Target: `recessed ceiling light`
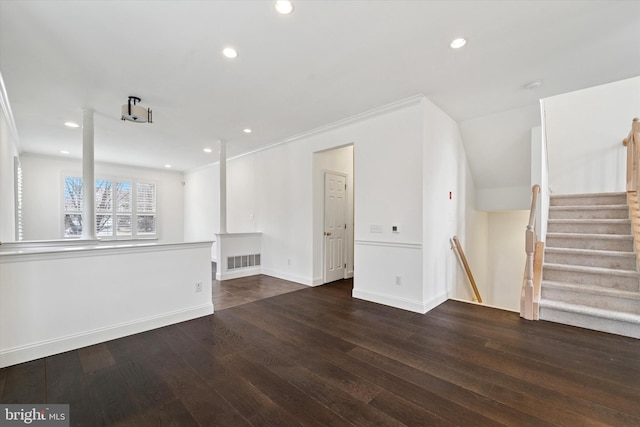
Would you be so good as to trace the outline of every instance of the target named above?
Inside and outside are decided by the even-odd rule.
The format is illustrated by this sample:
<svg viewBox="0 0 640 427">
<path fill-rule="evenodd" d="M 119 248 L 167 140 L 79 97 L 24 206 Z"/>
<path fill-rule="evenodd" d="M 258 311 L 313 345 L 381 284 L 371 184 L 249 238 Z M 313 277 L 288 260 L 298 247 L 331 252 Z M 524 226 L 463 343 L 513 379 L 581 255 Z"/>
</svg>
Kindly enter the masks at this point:
<svg viewBox="0 0 640 427">
<path fill-rule="evenodd" d="M 170 168 L 173 167 L 169 164 L 165 164 L 164 167 L 166 168 Z"/>
<path fill-rule="evenodd" d="M 245 128 L 243 131 L 243 132 L 248 134 L 253 132 L 252 131 L 252 130 L 248 128 Z"/>
<path fill-rule="evenodd" d="M 78 128 L 79 126 L 79 124 L 72 122 L 65 122 L 64 125 L 71 128 Z"/>
<path fill-rule="evenodd" d="M 291 1 L 285 0 L 278 0 L 276 1 L 275 2 L 275 8 L 280 14 L 287 15 L 293 12 L 293 5 Z"/>
<path fill-rule="evenodd" d="M 458 49 L 466 45 L 467 42 L 466 39 L 462 38 L 457 38 L 450 43 L 450 47 L 454 49 Z"/>
<path fill-rule="evenodd" d="M 228 47 L 223 49 L 223 55 L 228 58 L 236 58 L 238 55 L 237 51 L 234 49 L 230 47 Z"/>
<path fill-rule="evenodd" d="M 69 154 L 69 151 L 64 150 L 60 150 L 60 153 L 63 154 Z"/>
<path fill-rule="evenodd" d="M 213 150 L 210 148 L 205 148 L 202 150 L 206 153 L 211 153 Z"/>
<path fill-rule="evenodd" d="M 537 80 L 529 82 L 525 85 L 524 86 L 525 89 L 531 90 L 536 89 L 542 86 L 543 85 L 543 81 L 541 80 Z"/>
</svg>

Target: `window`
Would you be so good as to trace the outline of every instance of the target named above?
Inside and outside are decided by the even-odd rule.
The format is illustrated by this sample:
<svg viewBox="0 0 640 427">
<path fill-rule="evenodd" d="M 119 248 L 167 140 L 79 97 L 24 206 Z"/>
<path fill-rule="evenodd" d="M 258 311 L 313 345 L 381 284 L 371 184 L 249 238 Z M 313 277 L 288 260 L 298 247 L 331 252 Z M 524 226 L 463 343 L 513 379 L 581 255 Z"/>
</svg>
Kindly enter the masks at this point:
<svg viewBox="0 0 640 427">
<path fill-rule="evenodd" d="M 97 237 L 106 238 L 124 238 L 153 237 L 157 236 L 156 215 L 156 185 L 152 183 L 115 179 L 96 179 L 95 188 L 95 221 Z M 83 206 L 82 179 L 75 177 L 65 177 L 64 204 L 64 237 L 82 236 L 82 212 Z"/>
</svg>

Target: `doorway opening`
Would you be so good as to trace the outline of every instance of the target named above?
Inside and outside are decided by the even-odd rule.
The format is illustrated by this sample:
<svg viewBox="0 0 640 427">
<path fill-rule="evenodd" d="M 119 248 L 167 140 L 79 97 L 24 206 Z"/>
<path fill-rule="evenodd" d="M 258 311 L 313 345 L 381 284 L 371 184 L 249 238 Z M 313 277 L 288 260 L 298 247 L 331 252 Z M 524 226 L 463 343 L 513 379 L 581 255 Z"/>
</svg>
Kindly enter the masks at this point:
<svg viewBox="0 0 640 427">
<path fill-rule="evenodd" d="M 353 144 L 314 153 L 313 162 L 313 181 L 314 185 L 313 204 L 314 213 L 313 217 L 314 267 L 314 285 L 322 284 L 353 277 L 354 253 L 354 177 Z"/>
</svg>

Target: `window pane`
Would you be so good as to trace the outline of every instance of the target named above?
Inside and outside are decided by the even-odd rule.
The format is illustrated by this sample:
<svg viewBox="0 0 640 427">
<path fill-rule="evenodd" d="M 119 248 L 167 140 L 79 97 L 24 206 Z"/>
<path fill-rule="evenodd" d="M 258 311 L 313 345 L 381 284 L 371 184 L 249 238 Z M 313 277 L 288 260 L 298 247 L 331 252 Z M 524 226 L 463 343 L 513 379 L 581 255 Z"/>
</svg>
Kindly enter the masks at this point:
<svg viewBox="0 0 640 427">
<path fill-rule="evenodd" d="M 64 218 L 64 237 L 76 237 L 82 235 L 82 215 L 78 214 L 66 214 Z"/>
<path fill-rule="evenodd" d="M 75 177 L 65 177 L 64 200 L 64 212 L 82 212 L 83 206 L 82 202 L 83 198 L 82 183 L 82 179 Z"/>
<path fill-rule="evenodd" d="M 132 215 L 123 215 L 117 214 L 117 236 L 128 236 L 132 235 Z"/>
<path fill-rule="evenodd" d="M 96 232 L 98 236 L 111 236 L 113 233 L 113 224 L 112 215 L 108 214 L 96 214 Z"/>
<path fill-rule="evenodd" d="M 112 190 L 113 184 L 111 180 L 96 180 L 95 197 L 95 204 L 96 212 L 111 212 L 113 199 L 112 198 Z"/>
<path fill-rule="evenodd" d="M 137 183 L 137 211 L 141 213 L 155 213 L 156 209 L 156 188 L 155 184 L 143 183 Z"/>
<path fill-rule="evenodd" d="M 131 182 L 116 182 L 116 206 L 117 212 L 121 212 L 128 213 L 132 212 L 132 187 Z"/>
<path fill-rule="evenodd" d="M 152 234 L 156 234 L 156 220 L 155 215 L 138 215 L 137 222 L 137 235 Z"/>
</svg>

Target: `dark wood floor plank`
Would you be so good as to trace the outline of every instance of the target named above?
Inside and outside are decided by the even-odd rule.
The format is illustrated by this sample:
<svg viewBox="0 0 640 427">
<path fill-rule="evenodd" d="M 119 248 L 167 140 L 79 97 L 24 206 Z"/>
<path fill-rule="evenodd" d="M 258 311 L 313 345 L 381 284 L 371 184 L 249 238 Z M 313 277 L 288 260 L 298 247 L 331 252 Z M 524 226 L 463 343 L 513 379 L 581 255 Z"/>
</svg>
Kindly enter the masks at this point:
<svg viewBox="0 0 640 427">
<path fill-rule="evenodd" d="M 541 339 L 541 343 L 554 342 L 565 343 L 579 346 L 585 353 L 595 353 L 605 356 L 610 355 L 610 349 L 612 345 L 616 346 L 616 358 L 625 360 L 629 363 L 638 363 L 637 355 L 640 350 L 640 340 L 607 333 L 544 321 L 532 322 L 521 319 L 517 313 L 455 301 L 449 301 L 436 308 L 432 314 L 443 317 L 446 313 L 460 325 L 472 326 L 479 323 L 490 327 L 485 327 L 485 333 L 491 333 L 497 330 L 502 334 L 510 332 L 526 336 L 528 340 L 535 342 Z"/>
<path fill-rule="evenodd" d="M 638 421 L 601 405 L 544 387 L 545 382 L 526 381 L 506 374 L 497 369 L 491 369 L 475 363 L 473 359 L 469 360 L 461 358 L 439 345 L 434 345 L 433 338 L 430 346 L 421 347 L 418 353 L 402 354 L 402 360 L 409 365 L 426 371 L 452 382 L 462 385 L 471 390 L 533 415 L 541 414 L 539 408 L 543 406 L 549 410 L 542 413 L 548 421 L 559 425 L 566 424 L 572 427 L 577 421 L 582 425 L 600 425 L 597 420 L 604 420 L 606 425 L 635 425 Z M 443 331 L 431 331 L 431 338 L 436 334 L 446 335 Z"/>
<path fill-rule="evenodd" d="M 448 317 L 458 325 L 466 326 L 465 333 L 483 334 L 488 338 L 495 338 L 499 340 L 505 351 L 511 350 L 521 355 L 552 364 L 563 364 L 569 356 L 575 361 L 572 365 L 576 370 L 586 365 L 590 368 L 582 372 L 588 375 L 630 386 L 639 385 L 628 381 L 629 378 L 640 377 L 640 358 L 636 357 L 632 359 L 624 358 L 616 358 L 612 359 L 606 346 L 600 346 L 600 340 L 593 340 L 589 347 L 572 343 L 571 338 L 576 334 L 569 333 L 562 335 L 556 333 L 553 337 L 517 332 L 516 328 L 500 328 L 495 326 L 495 318 L 490 325 L 488 320 L 483 318 L 480 325 L 477 319 L 469 319 L 468 314 L 463 316 L 456 311 Z M 629 374 L 611 378 L 617 371 L 611 371 L 607 367 L 616 364 L 625 368 Z M 524 324 L 525 328 L 518 329 L 527 329 L 527 322 L 518 318 L 517 314 L 510 313 L 511 320 Z M 433 316 L 446 317 L 444 308 Z M 608 339 L 609 334 L 601 333 L 602 338 Z M 605 361 L 604 371 L 598 367 Z M 628 338 L 627 341 L 635 342 L 639 340 Z M 639 344 L 636 354 L 640 354 L 640 346 Z M 553 351 L 548 350 L 553 347 Z"/>
<path fill-rule="evenodd" d="M 243 342 L 242 337 L 226 327 L 223 322 L 218 321 L 217 317 L 206 316 L 186 322 L 183 328 L 184 332 L 190 336 L 197 342 L 211 351 L 215 353 L 216 356 L 223 357 L 245 348 L 246 344 Z"/>
<path fill-rule="evenodd" d="M 44 358 L 32 361 L 23 363 L 6 368 L 6 378 L 1 403 L 11 404 L 16 403 L 46 403 L 46 386 L 45 363 Z"/>
<path fill-rule="evenodd" d="M 253 426 L 267 426 L 290 427 L 302 426 L 301 422 L 297 420 L 281 408 L 276 406 L 262 410 L 257 413 L 250 418 L 249 421 Z"/>
<path fill-rule="evenodd" d="M 135 417 L 139 412 L 134 399 L 130 392 L 122 375 L 116 366 L 112 366 L 98 370 L 86 375 L 86 380 L 95 414 L 97 425 L 111 425 Z"/>
<path fill-rule="evenodd" d="M 437 395 L 445 395 L 453 402 L 487 418 L 506 425 L 534 426 L 552 426 L 553 424 L 525 413 L 482 395 L 469 390 L 465 388 L 409 366 L 401 362 L 362 348 L 356 348 L 349 353 L 366 363 L 384 370 L 406 381 L 416 385 Z"/>
<path fill-rule="evenodd" d="M 71 425 L 152 425 L 249 426 L 346 425 L 524 426 L 640 426 L 640 340 L 551 323 L 525 321 L 515 313 L 450 300 L 423 315 L 351 298 L 352 280 L 345 280 L 307 289 L 269 276 L 254 276 L 221 283 L 216 297 L 244 295 L 257 301 L 219 310 L 215 314 L 0 370 L 0 403 L 71 403 Z"/>
<path fill-rule="evenodd" d="M 168 385 L 198 423 L 203 426 L 236 426 L 238 427 L 250 425 L 246 419 L 228 403 L 220 393 L 221 390 L 217 390 L 207 383 L 190 367 L 184 367 L 177 370 L 163 370 L 162 373 Z"/>
<path fill-rule="evenodd" d="M 349 394 L 358 400 L 368 404 L 382 389 L 374 384 L 350 373 L 336 364 L 332 363 L 321 357 L 309 357 L 309 352 L 300 352 L 297 341 L 290 342 L 286 339 L 282 340 L 246 321 L 228 311 L 221 315 L 230 327 L 238 330 L 245 337 L 249 338 L 254 345 L 251 351 L 268 351 L 276 348 L 280 357 L 293 364 L 299 364 L 312 371 L 328 384 Z M 256 313 L 255 318 L 255 324 L 262 324 L 262 317 Z M 318 351 L 312 355 L 321 355 L 325 349 Z M 309 351 L 314 352 L 313 347 L 305 346 Z M 251 315 L 253 313 L 244 311 L 244 316 Z"/>
<path fill-rule="evenodd" d="M 237 376 L 218 360 L 208 351 L 190 337 L 180 328 L 163 328 L 157 332 L 169 346 L 186 361 L 189 365 L 209 386 L 215 390 L 244 418 L 248 419 L 262 412 L 267 411 L 276 406 L 273 401 L 244 378 Z"/>
<path fill-rule="evenodd" d="M 262 369 L 255 363 L 248 360 L 243 356 L 236 355 L 227 359 L 226 364 L 237 375 L 248 380 L 253 385 L 266 395 L 281 408 L 295 418 L 299 420 L 305 425 L 320 425 L 331 426 L 344 425 L 345 420 L 337 415 L 319 402 L 313 399 L 289 383 L 268 370 Z"/>
<path fill-rule="evenodd" d="M 89 396 L 89 391 L 85 384 L 84 372 L 80 360 L 78 351 L 71 351 L 52 356 L 45 359 L 46 371 L 47 403 L 60 404 L 69 404 L 70 426 L 88 426 L 95 425 L 96 421 L 91 400 Z"/>
<path fill-rule="evenodd" d="M 399 396 L 384 390 L 370 402 L 371 406 L 375 407 L 408 426 L 414 426 L 423 425 L 435 427 L 453 427 L 455 424 L 425 410 L 421 407 L 414 404 Z"/>
<path fill-rule="evenodd" d="M 490 370 L 499 371 L 524 381 L 543 385 L 547 388 L 565 394 L 569 394 L 589 402 L 593 402 L 637 418 L 640 414 L 640 408 L 634 402 L 640 394 L 636 391 L 625 387 L 615 386 L 608 382 L 573 373 L 571 369 L 571 364 L 567 363 L 565 367 L 560 368 L 514 355 L 493 350 L 489 348 L 460 340 L 454 343 L 447 339 L 442 338 L 435 330 L 428 341 L 431 346 L 435 346 L 452 357 L 464 358 L 468 360 L 473 360 L 481 366 Z M 421 351 L 416 349 L 413 353 Z"/>
<path fill-rule="evenodd" d="M 96 370 L 116 365 L 115 362 L 105 342 L 95 345 L 79 349 L 78 352 L 84 373 L 90 373 Z"/>
<path fill-rule="evenodd" d="M 297 388 L 311 399 L 316 401 L 344 419 L 344 424 L 365 425 L 384 425 L 388 426 L 401 425 L 398 421 L 373 407 L 369 406 L 348 393 L 334 387 L 331 382 L 324 381 L 323 377 L 314 370 L 288 361 L 279 355 L 278 349 L 267 349 L 262 348 L 242 353 L 243 357 L 274 373 L 287 382 Z"/>
<path fill-rule="evenodd" d="M 180 400 L 174 400 L 148 409 L 136 415 L 120 421 L 114 424 L 113 427 L 126 427 L 130 426 L 141 427 L 197 427 L 200 425 L 192 416 Z"/>
</svg>

